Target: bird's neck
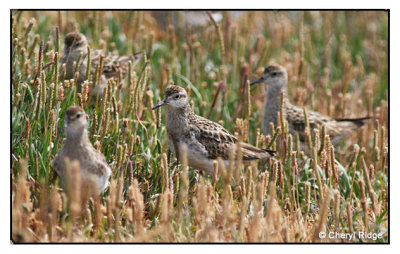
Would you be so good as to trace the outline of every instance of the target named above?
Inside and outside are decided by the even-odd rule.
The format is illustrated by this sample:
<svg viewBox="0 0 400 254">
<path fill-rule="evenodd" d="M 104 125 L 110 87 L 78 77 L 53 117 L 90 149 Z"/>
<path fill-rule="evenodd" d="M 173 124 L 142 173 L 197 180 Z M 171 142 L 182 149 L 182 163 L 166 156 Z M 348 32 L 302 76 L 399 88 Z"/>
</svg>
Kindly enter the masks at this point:
<svg viewBox="0 0 400 254">
<path fill-rule="evenodd" d="M 68 55 L 68 62 L 73 63 L 74 61 L 76 62 L 81 54 L 82 52 L 82 56 L 81 61 L 86 58 L 87 54 L 88 53 L 86 48 L 78 50 L 75 50 L 71 51 Z"/>
<path fill-rule="evenodd" d="M 272 122 L 273 123 L 275 128 L 276 128 L 278 121 L 278 115 L 277 115 L 280 110 L 281 102 L 281 96 L 283 96 L 283 103 L 284 107 L 289 104 L 287 97 L 287 92 L 285 86 L 269 85 L 267 87 L 267 92 L 265 101 L 264 106 L 263 119 L 262 124 L 262 128 L 264 135 L 271 134 L 270 126 L 270 122 Z"/>
<path fill-rule="evenodd" d="M 82 64 L 86 61 L 88 52 L 87 53 L 87 49 L 81 49 L 83 50 L 78 50 L 72 51 L 67 55 L 63 56 L 63 58 L 61 62 L 66 64 L 66 72 L 65 77 L 68 79 L 74 78 L 75 73 L 74 72 L 74 62 L 76 63 L 78 60 L 82 52 L 82 58 L 81 56 L 80 63 L 81 67 L 83 66 Z M 59 67 L 62 68 L 62 66 Z"/>
<path fill-rule="evenodd" d="M 281 97 L 283 95 L 284 102 L 286 102 L 287 98 L 287 93 L 286 88 L 285 86 L 281 86 L 271 85 L 272 86 L 267 86 L 266 101 L 268 101 L 270 105 L 271 103 L 276 105 L 276 104 L 280 105 Z"/>
<path fill-rule="evenodd" d="M 188 119 L 192 113 L 193 114 L 194 114 L 191 109 L 189 105 L 185 106 L 187 107 L 181 108 L 170 108 L 172 107 L 167 108 L 166 121 L 167 131 L 170 132 L 179 132 L 186 129 L 188 126 Z"/>
<path fill-rule="evenodd" d="M 66 145 L 84 145 L 90 143 L 90 141 L 88 137 L 88 132 L 86 128 L 83 128 L 85 129 L 71 131 L 73 130 L 67 130 L 66 133 L 67 133 L 66 140 Z"/>
</svg>

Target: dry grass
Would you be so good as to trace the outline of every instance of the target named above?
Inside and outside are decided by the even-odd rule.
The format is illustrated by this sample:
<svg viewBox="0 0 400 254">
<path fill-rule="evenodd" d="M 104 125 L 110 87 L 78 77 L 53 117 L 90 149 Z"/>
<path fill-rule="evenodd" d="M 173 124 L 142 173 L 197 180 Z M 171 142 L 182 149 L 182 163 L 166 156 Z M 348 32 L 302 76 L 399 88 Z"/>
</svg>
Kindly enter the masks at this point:
<svg viewBox="0 0 400 254">
<path fill-rule="evenodd" d="M 12 167 L 12 241 L 20 242 L 388 242 L 388 14 L 383 12 L 262 12 L 222 13 L 222 20 L 212 19 L 204 12 L 205 22 L 199 26 L 184 24 L 183 12 L 160 15 L 158 24 L 151 12 L 100 12 L 12 11 Z M 270 147 L 278 150 L 278 157 L 244 168 L 239 160 L 226 169 L 215 164 L 219 177 L 204 176 L 168 155 L 163 114 L 149 110 L 161 99 L 165 87 L 171 83 L 187 87 L 196 113 L 222 123 L 244 140 L 263 148 Z M 284 121 L 277 126 L 275 138 L 261 135 L 259 129 L 265 90 L 263 85 L 250 91 L 247 80 L 262 72 L 264 66 L 273 61 L 287 67 L 289 75 L 288 94 L 293 103 L 335 117 L 357 117 L 369 115 L 373 119 L 369 125 L 351 135 L 333 149 L 327 136 L 310 140 L 311 158 L 300 149 L 296 137 L 289 136 Z M 58 178 L 49 164 L 61 146 L 64 135 L 62 130 L 64 111 L 72 104 L 82 105 L 90 118 L 90 138 L 94 145 L 103 152 L 114 171 L 110 187 L 102 196 L 88 198 L 78 188 L 67 193 L 59 189 Z M 59 76 L 59 60 L 62 53 L 62 38 L 68 31 L 79 30 L 88 36 L 91 48 L 106 48 L 124 54 L 143 50 L 147 52 L 125 80 L 114 80 L 103 97 L 93 98 L 86 94 L 89 87 L 96 85 L 93 76 L 79 94 L 74 80 L 65 80 Z M 347 240 L 320 238 L 319 232 L 355 233 L 356 238 Z M 361 238 L 359 232 L 382 233 L 382 239 Z M 311 137 L 320 136 L 315 133 L 307 133 Z"/>
</svg>

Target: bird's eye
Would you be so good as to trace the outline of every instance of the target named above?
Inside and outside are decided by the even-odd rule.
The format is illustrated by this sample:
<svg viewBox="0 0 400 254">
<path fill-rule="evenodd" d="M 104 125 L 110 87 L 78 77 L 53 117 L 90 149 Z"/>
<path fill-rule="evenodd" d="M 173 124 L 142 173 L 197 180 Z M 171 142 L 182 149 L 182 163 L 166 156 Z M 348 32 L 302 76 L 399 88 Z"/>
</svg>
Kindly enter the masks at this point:
<svg viewBox="0 0 400 254">
<path fill-rule="evenodd" d="M 271 76 L 274 77 L 278 76 L 277 75 L 277 72 L 272 72 Z"/>
<path fill-rule="evenodd" d="M 78 42 L 77 43 L 76 41 L 75 46 L 79 47 L 82 43 L 81 41 Z"/>
<path fill-rule="evenodd" d="M 82 114 L 77 114 L 76 118 L 80 118 Z"/>
<path fill-rule="evenodd" d="M 175 99 L 179 99 L 180 97 L 179 93 L 178 95 L 175 96 Z"/>
</svg>

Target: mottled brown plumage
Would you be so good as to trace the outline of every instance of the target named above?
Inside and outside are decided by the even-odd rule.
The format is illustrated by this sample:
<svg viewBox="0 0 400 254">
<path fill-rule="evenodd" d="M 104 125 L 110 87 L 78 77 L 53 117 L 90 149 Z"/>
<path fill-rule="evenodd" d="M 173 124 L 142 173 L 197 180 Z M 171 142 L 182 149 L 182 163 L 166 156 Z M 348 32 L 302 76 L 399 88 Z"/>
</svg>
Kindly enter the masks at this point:
<svg viewBox="0 0 400 254">
<path fill-rule="evenodd" d="M 170 87 L 169 85 L 165 91 L 164 96 L 165 94 L 165 98 L 170 96 L 176 93 L 180 93 L 180 92 L 184 93 L 185 91 L 185 89 L 181 87 L 172 85 Z"/>
<path fill-rule="evenodd" d="M 91 49 L 90 52 L 91 65 L 90 74 L 93 80 L 96 69 L 99 62 L 100 56 L 103 56 L 103 68 L 100 79 L 100 94 L 101 94 L 109 79 L 114 78 L 118 78 L 120 72 L 124 79 L 129 69 L 129 62 L 131 62 L 133 68 L 139 60 L 140 53 L 124 56 L 119 56 L 113 53 L 98 49 Z M 76 32 L 71 32 L 66 35 L 64 42 L 64 54 L 61 59 L 61 63 L 66 65 L 65 79 L 70 79 L 74 78 L 74 63 L 78 60 L 80 55 L 82 54 L 78 70 L 79 74 L 78 82 L 80 86 L 85 81 L 86 77 L 88 54 L 88 43 L 86 38 L 83 34 Z M 97 95 L 97 90 L 93 90 L 92 93 Z"/>
<path fill-rule="evenodd" d="M 286 69 L 277 65 L 271 65 L 265 68 L 264 73 L 258 80 L 251 82 L 252 85 L 257 83 L 266 82 L 267 84 L 267 93 L 265 101 L 262 121 L 261 121 L 263 133 L 266 135 L 271 134 L 270 126 L 270 122 L 274 123 L 274 126 L 277 126 L 277 114 L 280 110 L 280 105 L 281 92 L 283 92 L 284 100 L 284 115 L 288 123 L 289 132 L 294 136 L 299 135 L 300 141 L 302 141 L 302 148 L 306 150 L 305 139 L 305 127 L 304 112 L 302 108 L 292 105 L 287 97 L 286 89 L 288 79 Z M 333 144 L 338 143 L 342 138 L 369 121 L 369 117 L 350 119 L 334 119 L 314 111 L 307 111 L 311 131 L 312 129 L 321 129 L 324 124 L 326 128 L 326 132 L 331 138 Z"/>
<path fill-rule="evenodd" d="M 228 164 L 229 154 L 231 150 L 236 148 L 236 146 L 239 142 L 237 138 L 220 125 L 207 119 L 197 115 L 192 111 L 189 105 L 186 91 L 182 88 L 177 86 L 168 86 L 165 92 L 165 99 L 153 109 L 166 105 L 167 109 L 166 125 L 167 127 L 167 138 L 170 149 L 175 155 L 179 155 L 183 146 L 187 146 L 188 165 L 205 171 L 212 176 L 213 172 L 213 161 L 220 157 L 222 158 L 225 164 Z M 272 157 L 275 152 L 257 148 L 249 144 L 241 143 L 240 146 L 244 162 Z"/>
</svg>

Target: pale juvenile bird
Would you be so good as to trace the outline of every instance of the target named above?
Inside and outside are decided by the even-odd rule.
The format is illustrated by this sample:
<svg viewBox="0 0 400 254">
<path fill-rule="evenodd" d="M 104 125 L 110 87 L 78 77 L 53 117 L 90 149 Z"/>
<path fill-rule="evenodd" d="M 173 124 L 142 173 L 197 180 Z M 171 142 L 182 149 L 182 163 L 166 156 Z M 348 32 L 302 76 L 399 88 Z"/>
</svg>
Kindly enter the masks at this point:
<svg viewBox="0 0 400 254">
<path fill-rule="evenodd" d="M 166 88 L 164 100 L 154 107 L 153 110 L 163 106 L 167 107 L 166 119 L 167 141 L 170 149 L 175 156 L 180 160 L 179 155 L 184 145 L 187 149 L 187 160 L 189 166 L 202 170 L 213 176 L 213 161 L 220 157 L 223 161 L 226 167 L 229 165 L 229 156 L 230 150 L 235 148 L 236 144 L 239 142 L 237 138 L 220 125 L 207 119 L 197 115 L 193 112 L 189 104 L 186 91 L 181 87 L 172 85 Z M 246 143 L 241 143 L 239 147 L 241 147 L 243 157 L 243 161 L 246 165 L 251 161 L 261 159 L 270 158 L 275 152 L 267 150 L 263 150 Z"/>
<path fill-rule="evenodd" d="M 112 171 L 108 165 L 103 154 L 93 147 L 88 137 L 88 133 L 87 129 L 88 125 L 88 117 L 82 108 L 75 106 L 70 106 L 65 113 L 65 124 L 66 138 L 61 149 L 56 157 L 52 162 L 52 165 L 60 178 L 62 187 L 66 188 L 67 177 L 71 177 L 70 175 L 66 175 L 66 168 L 65 159 L 68 158 L 70 162 L 77 160 L 80 166 L 80 176 L 82 184 L 86 187 L 96 186 L 95 193 L 100 194 L 107 188 Z"/>
<path fill-rule="evenodd" d="M 90 49 L 90 55 L 91 65 L 90 74 L 93 78 L 101 55 L 104 55 L 103 64 L 103 69 L 100 80 L 100 93 L 102 93 L 109 79 L 114 78 L 118 78 L 120 71 L 123 78 L 126 76 L 129 66 L 129 61 L 131 61 L 133 67 L 140 60 L 139 56 L 141 53 L 125 56 L 119 56 L 109 52 L 99 49 Z M 82 56 L 80 60 L 78 84 L 80 85 L 85 81 L 88 61 L 88 43 L 86 37 L 81 33 L 75 32 L 71 32 L 66 35 L 64 42 L 64 52 L 63 56 L 60 60 L 61 64 L 66 64 L 66 69 L 65 78 L 70 79 L 74 78 L 74 62 L 77 62 L 82 53 Z M 97 87 L 92 92 L 93 95 L 97 94 Z"/>
<path fill-rule="evenodd" d="M 270 65 L 265 68 L 263 75 L 258 79 L 252 82 L 251 85 L 264 82 L 267 83 L 267 92 L 264 105 L 264 109 L 261 124 L 262 130 L 265 135 L 271 134 L 270 126 L 270 122 L 272 122 L 276 128 L 278 121 L 277 113 L 280 111 L 280 106 L 281 92 L 283 92 L 284 100 L 283 104 L 284 108 L 283 110 L 288 124 L 289 134 L 290 132 L 294 138 L 298 133 L 300 139 L 303 151 L 307 147 L 305 144 L 305 122 L 303 109 L 291 104 L 288 99 L 286 89 L 288 80 L 288 76 L 285 68 L 277 65 Z M 324 124 L 326 127 L 326 132 L 330 137 L 333 144 L 337 143 L 344 137 L 368 122 L 369 117 L 350 119 L 335 119 L 313 111 L 307 111 L 311 131 L 315 128 L 320 129 Z"/>
</svg>

